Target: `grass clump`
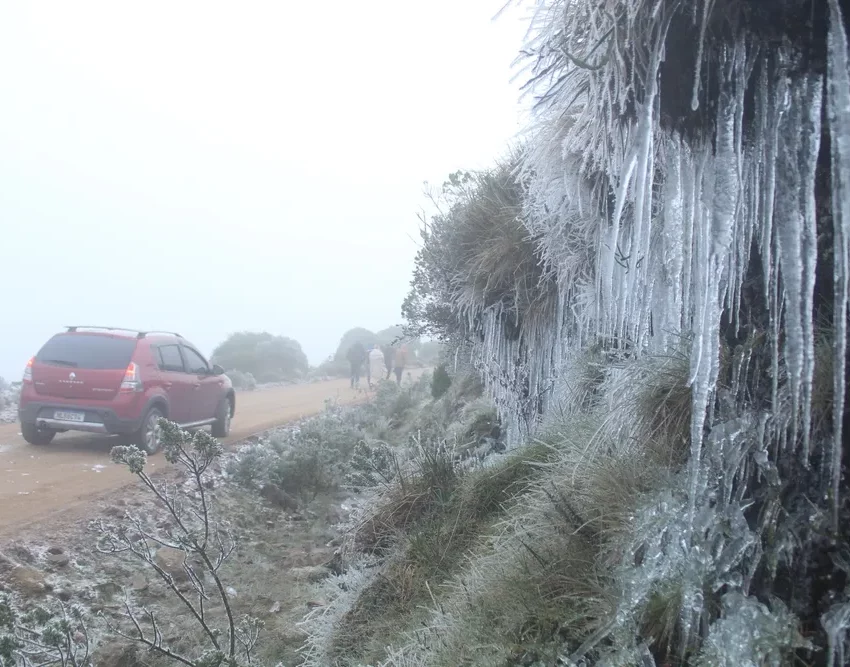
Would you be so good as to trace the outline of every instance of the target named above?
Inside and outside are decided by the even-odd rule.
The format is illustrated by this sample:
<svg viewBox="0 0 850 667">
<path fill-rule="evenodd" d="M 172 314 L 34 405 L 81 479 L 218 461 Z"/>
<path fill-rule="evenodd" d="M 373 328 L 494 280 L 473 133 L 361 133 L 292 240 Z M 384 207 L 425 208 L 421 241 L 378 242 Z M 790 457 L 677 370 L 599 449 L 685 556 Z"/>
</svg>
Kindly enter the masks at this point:
<svg viewBox="0 0 850 667">
<path fill-rule="evenodd" d="M 343 664 L 380 659 L 387 636 L 397 633 L 400 627 L 412 627 L 445 581 L 455 574 L 463 564 L 464 558 L 504 514 L 508 505 L 526 490 L 541 469 L 539 464 L 552 458 L 553 449 L 541 444 L 524 449 L 504 458 L 496 464 L 462 474 L 454 461 L 451 450 L 444 447 L 421 448 L 414 473 L 399 478 L 357 530 L 354 539 L 359 550 L 386 556 L 386 562 L 379 575 L 360 595 L 356 603 L 342 618 L 333 639 L 332 655 Z"/>
<path fill-rule="evenodd" d="M 608 416 L 603 428 L 611 437 L 626 440 L 636 440 L 641 450 L 653 457 L 659 465 L 675 466 L 683 463 L 686 458 L 690 439 L 692 394 L 689 381 L 690 365 L 689 356 L 681 351 L 664 356 L 652 356 L 633 362 L 618 364 L 609 369 L 604 389 L 607 400 Z"/>
</svg>

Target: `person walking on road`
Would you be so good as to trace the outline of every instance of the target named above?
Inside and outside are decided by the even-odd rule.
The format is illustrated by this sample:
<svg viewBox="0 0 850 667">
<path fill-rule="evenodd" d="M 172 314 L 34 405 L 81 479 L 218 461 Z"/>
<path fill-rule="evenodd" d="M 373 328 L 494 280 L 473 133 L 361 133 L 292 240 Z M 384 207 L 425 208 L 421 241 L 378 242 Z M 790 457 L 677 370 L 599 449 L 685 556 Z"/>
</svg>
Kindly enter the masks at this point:
<svg viewBox="0 0 850 667">
<path fill-rule="evenodd" d="M 385 364 L 384 354 L 378 345 L 374 345 L 369 353 L 367 364 L 367 378 L 370 388 L 372 388 L 372 378 L 374 378 L 376 382 L 382 378 L 384 374 Z"/>
<path fill-rule="evenodd" d="M 400 345 L 395 351 L 393 362 L 393 368 L 398 384 L 401 385 L 402 379 L 402 375 L 408 359 L 407 347 L 404 345 Z"/>
<path fill-rule="evenodd" d="M 358 341 L 353 344 L 349 349 L 347 353 L 347 359 L 350 365 L 351 377 L 351 388 L 359 388 L 360 378 L 363 365 L 367 358 L 367 354 L 364 345 Z"/>
<path fill-rule="evenodd" d="M 367 384 L 367 388 L 371 388 L 372 384 L 371 375 L 371 368 L 369 359 L 369 355 L 373 346 L 369 345 L 365 347 L 365 352 L 366 356 L 364 361 L 364 365 Z"/>
<path fill-rule="evenodd" d="M 394 349 L 391 344 L 384 345 L 382 350 L 383 354 L 386 371 L 386 379 L 389 380 L 393 370 Z"/>
</svg>

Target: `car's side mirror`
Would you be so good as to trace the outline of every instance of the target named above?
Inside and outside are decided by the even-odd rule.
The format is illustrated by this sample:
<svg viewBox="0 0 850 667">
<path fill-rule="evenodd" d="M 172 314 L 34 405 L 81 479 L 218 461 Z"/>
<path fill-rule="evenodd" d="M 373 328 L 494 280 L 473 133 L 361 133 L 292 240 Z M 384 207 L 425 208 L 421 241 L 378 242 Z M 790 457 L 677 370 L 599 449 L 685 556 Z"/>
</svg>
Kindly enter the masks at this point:
<svg viewBox="0 0 850 667">
<path fill-rule="evenodd" d="M 225 370 L 220 365 L 216 364 L 212 366 L 212 374 L 217 375 L 221 375 L 225 373 Z"/>
</svg>

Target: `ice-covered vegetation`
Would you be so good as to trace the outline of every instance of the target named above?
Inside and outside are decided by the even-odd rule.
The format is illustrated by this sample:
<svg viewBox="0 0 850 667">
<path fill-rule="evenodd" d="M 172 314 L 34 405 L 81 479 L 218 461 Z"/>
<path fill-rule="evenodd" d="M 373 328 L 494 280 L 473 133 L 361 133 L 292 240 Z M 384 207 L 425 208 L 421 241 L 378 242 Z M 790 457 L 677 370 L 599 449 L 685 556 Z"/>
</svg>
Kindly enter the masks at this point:
<svg viewBox="0 0 850 667">
<path fill-rule="evenodd" d="M 433 477 L 425 469 L 386 492 L 376 507 L 379 526 L 389 526 L 385 551 L 376 554 L 354 539 L 349 572 L 336 582 L 337 605 L 314 623 L 312 664 L 467 665 L 559 664 L 568 665 L 715 665 L 846 664 L 850 623 L 850 492 L 845 475 L 847 330 L 850 247 L 850 80 L 847 15 L 838 0 L 803 1 L 545 0 L 535 4 L 524 56 L 535 106 L 534 124 L 522 149 L 486 173 L 455 173 L 435 198 L 439 211 L 425 226 L 412 289 L 403 309 L 413 331 L 439 336 L 477 369 L 509 433 L 510 455 L 477 471 Z M 503 480 L 501 465 L 529 469 L 498 491 L 496 507 L 473 498 L 478 479 Z"/>
<path fill-rule="evenodd" d="M 20 388 L 20 383 L 9 384 L 0 376 L 0 424 L 14 422 L 17 418 L 17 405 Z"/>
</svg>

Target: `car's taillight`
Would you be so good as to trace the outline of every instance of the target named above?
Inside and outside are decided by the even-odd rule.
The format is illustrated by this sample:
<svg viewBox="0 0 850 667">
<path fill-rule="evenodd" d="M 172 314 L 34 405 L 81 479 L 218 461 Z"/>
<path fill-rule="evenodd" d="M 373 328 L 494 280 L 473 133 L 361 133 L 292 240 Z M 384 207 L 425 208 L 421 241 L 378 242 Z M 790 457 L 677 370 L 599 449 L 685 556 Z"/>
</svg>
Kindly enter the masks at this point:
<svg viewBox="0 0 850 667">
<path fill-rule="evenodd" d="M 26 383 L 32 382 L 32 367 L 34 363 L 35 357 L 32 357 L 27 363 L 24 371 L 22 380 Z"/>
<path fill-rule="evenodd" d="M 142 391 L 142 383 L 138 371 L 138 367 L 134 362 L 130 362 L 125 372 L 124 378 L 121 384 L 120 389 L 123 391 L 133 391 L 135 392 Z"/>
</svg>

